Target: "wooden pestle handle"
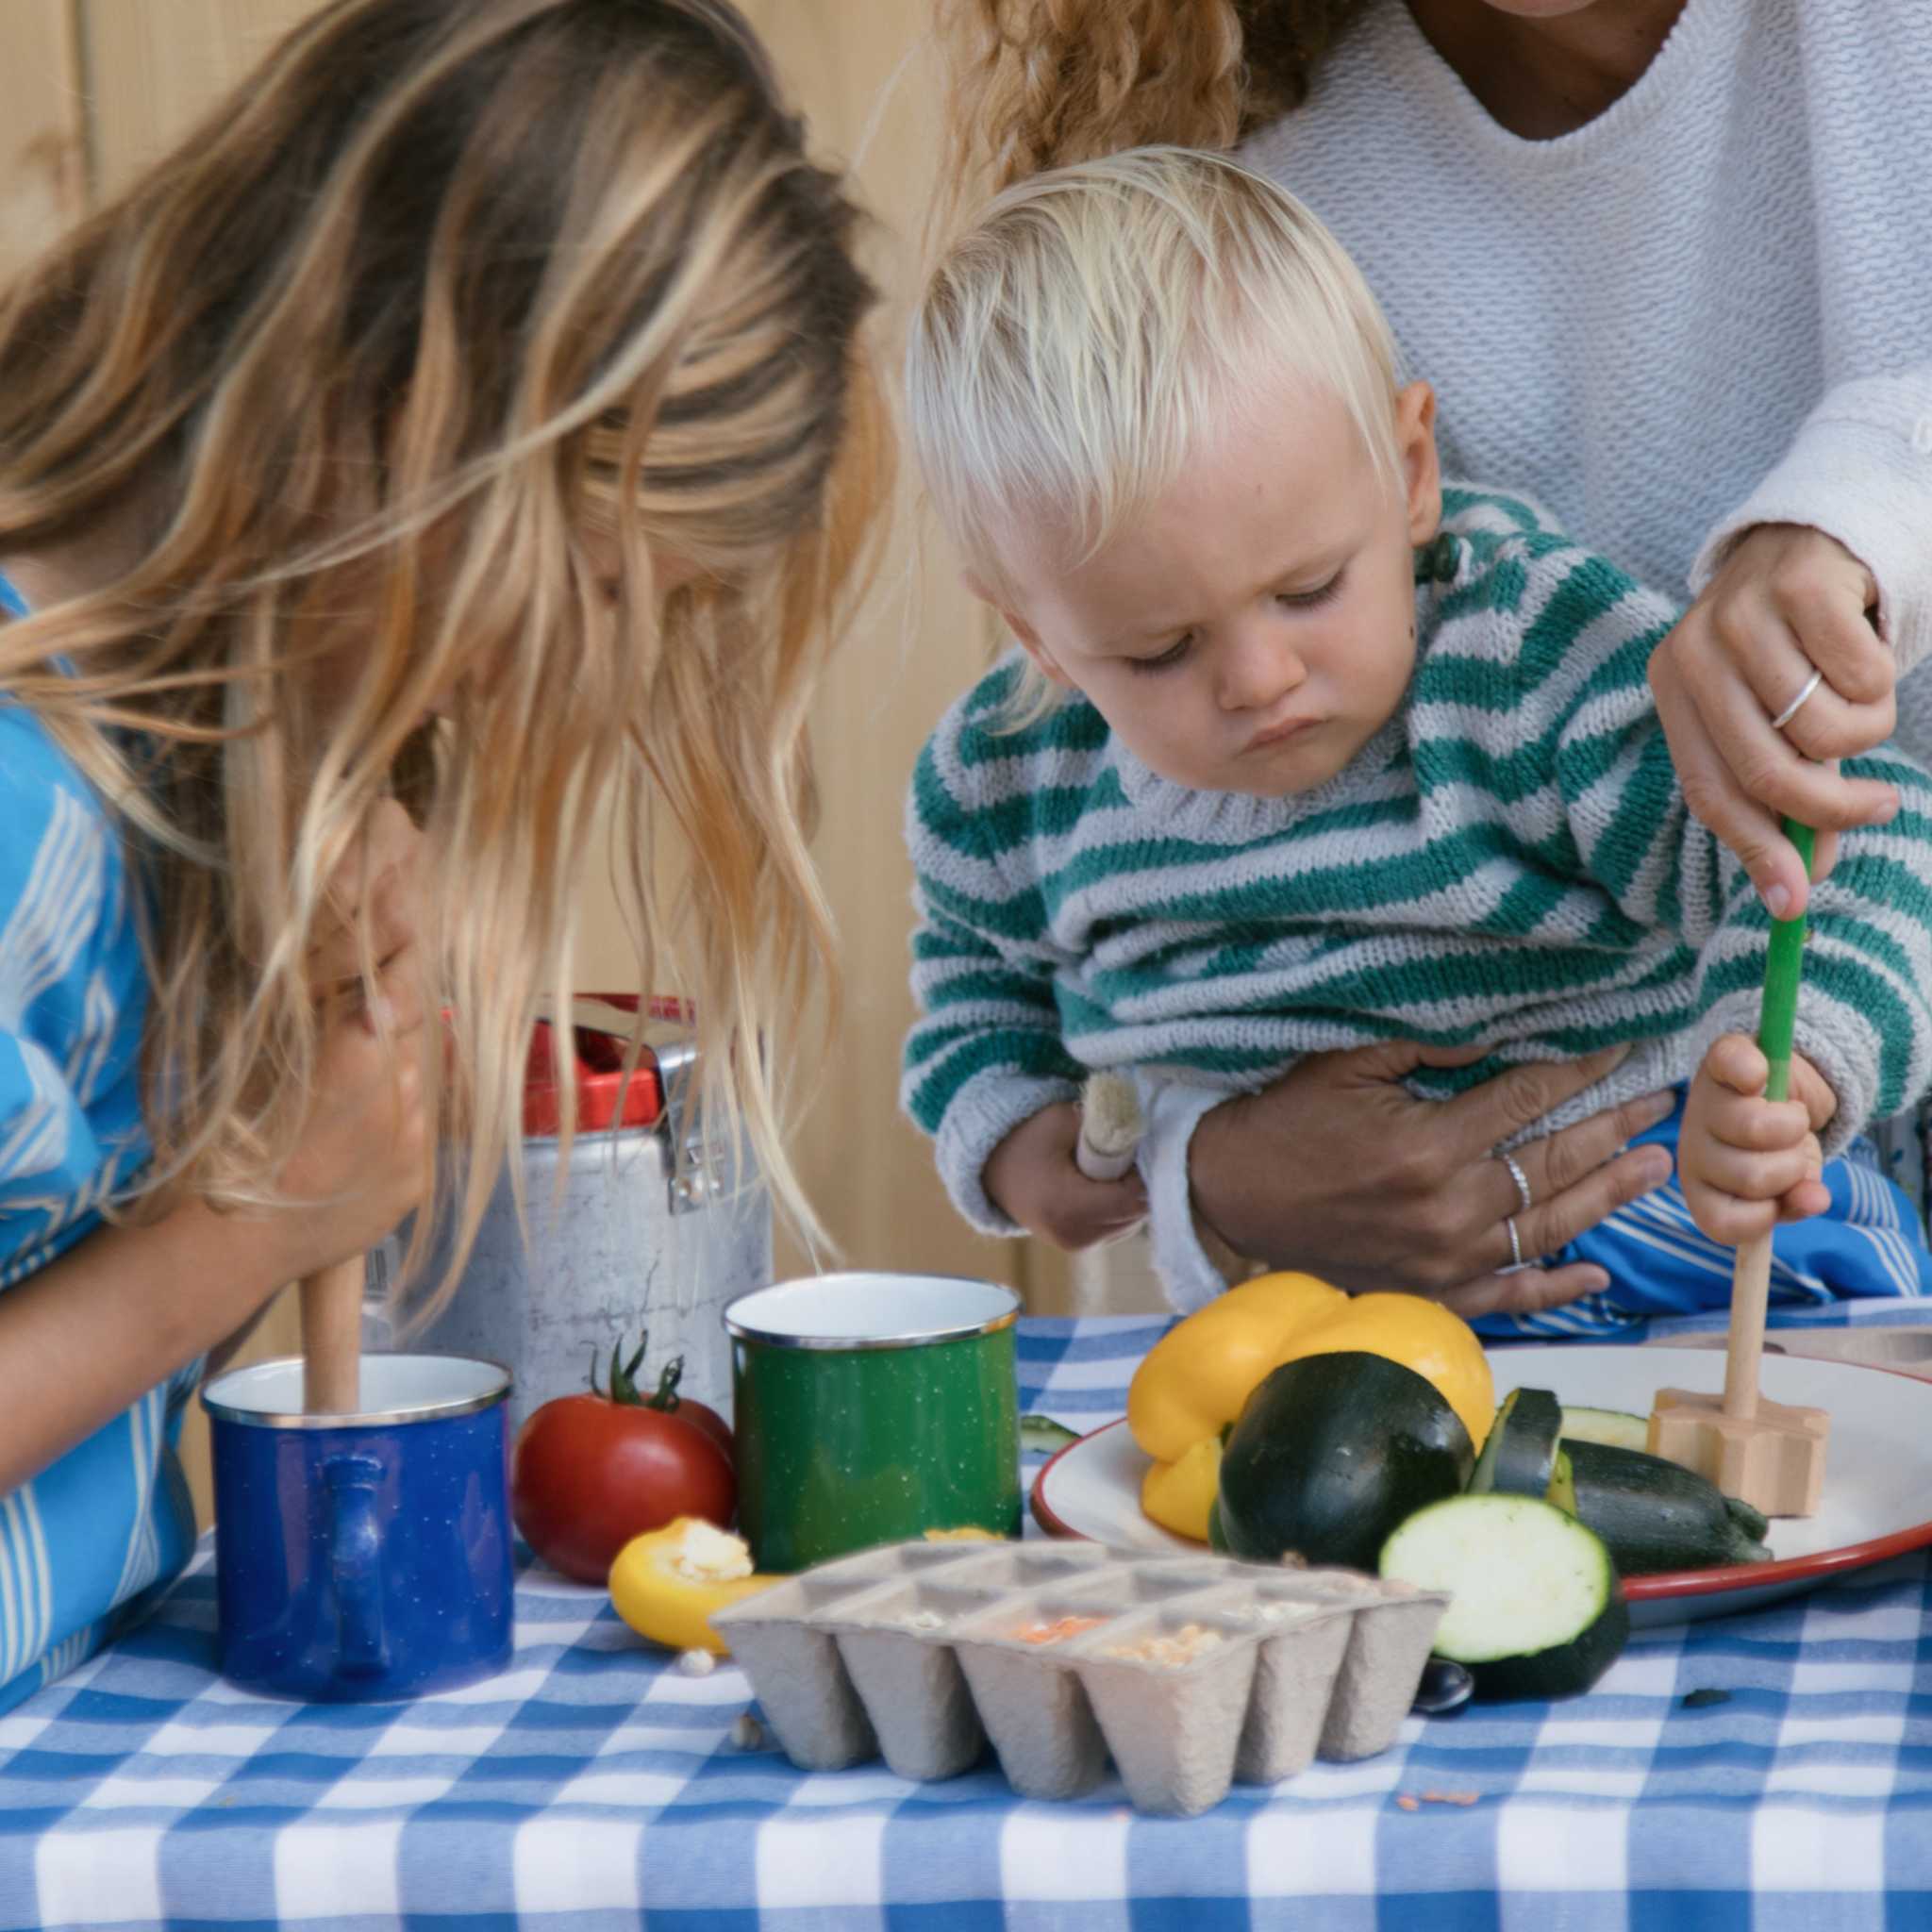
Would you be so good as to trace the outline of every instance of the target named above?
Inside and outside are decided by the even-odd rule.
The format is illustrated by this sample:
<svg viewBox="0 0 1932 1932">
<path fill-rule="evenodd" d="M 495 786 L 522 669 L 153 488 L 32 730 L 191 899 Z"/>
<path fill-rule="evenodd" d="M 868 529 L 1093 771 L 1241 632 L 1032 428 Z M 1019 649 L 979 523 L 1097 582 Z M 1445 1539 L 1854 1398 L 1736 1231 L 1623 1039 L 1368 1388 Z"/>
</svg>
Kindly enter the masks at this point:
<svg viewBox="0 0 1932 1932">
<path fill-rule="evenodd" d="M 1769 1233 L 1738 1248 L 1735 1263 L 1723 1409 L 1726 1415 L 1747 1422 L 1756 1416 L 1773 1247 Z M 1789 1098 L 1791 1055 L 1807 921 L 1802 916 L 1772 923 L 1757 1040 L 1770 1066 L 1765 1094 L 1774 1102 Z M 1811 829 L 1787 817 L 1782 828 L 1798 851 L 1808 874 L 1813 858 L 1814 836 Z"/>
<path fill-rule="evenodd" d="M 299 1288 L 304 1374 L 304 1409 L 309 1413 L 355 1414 L 360 1410 L 359 1369 L 361 1315 L 366 1272 L 364 1259 L 359 1254 L 303 1279 Z"/>
</svg>

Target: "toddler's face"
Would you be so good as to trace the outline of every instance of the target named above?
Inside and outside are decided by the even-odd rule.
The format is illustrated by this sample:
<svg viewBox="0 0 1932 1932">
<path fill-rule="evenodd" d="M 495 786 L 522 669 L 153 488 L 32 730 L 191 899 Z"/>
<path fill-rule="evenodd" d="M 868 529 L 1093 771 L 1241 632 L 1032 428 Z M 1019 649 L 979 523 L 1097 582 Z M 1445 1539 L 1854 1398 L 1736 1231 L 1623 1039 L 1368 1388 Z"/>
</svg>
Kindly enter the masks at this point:
<svg viewBox="0 0 1932 1932">
<path fill-rule="evenodd" d="M 1019 541 L 1005 559 L 1013 595 L 999 599 L 1008 622 L 1048 678 L 1082 691 L 1136 757 L 1163 777 L 1194 789 L 1278 797 L 1307 791 L 1336 774 L 1395 712 L 1414 666 L 1412 547 L 1435 535 L 1441 502 L 1433 433 L 1433 398 L 1425 384 L 1412 384 L 1398 395 L 1397 426 L 1405 486 L 1400 497 L 1387 487 L 1340 400 L 1285 382 L 1211 438 L 1151 509 L 1084 563 L 1069 571 L 1050 541 Z"/>
</svg>

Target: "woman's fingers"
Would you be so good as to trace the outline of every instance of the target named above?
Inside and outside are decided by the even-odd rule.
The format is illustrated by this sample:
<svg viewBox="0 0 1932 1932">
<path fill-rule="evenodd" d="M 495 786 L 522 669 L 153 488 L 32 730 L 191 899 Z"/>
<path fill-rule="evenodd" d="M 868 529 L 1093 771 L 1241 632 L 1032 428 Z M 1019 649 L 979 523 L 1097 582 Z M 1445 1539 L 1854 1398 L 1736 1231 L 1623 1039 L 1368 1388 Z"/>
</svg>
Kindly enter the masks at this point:
<svg viewBox="0 0 1932 1932">
<path fill-rule="evenodd" d="M 1529 1183 L 1533 1202 L 1553 1199 L 1599 1170 L 1641 1135 L 1671 1117 L 1677 1106 L 1677 1095 L 1670 1089 L 1633 1097 L 1558 1131 L 1510 1150 Z M 1512 1212 L 1517 1205 L 1513 1178 L 1501 1197 L 1501 1211 Z"/>
<path fill-rule="evenodd" d="M 1547 1115 L 1604 1078 L 1623 1060 L 1630 1049 L 1621 1044 L 1574 1060 L 1536 1063 L 1513 1067 L 1464 1093 L 1440 1104 L 1441 1120 L 1458 1158 L 1466 1164 L 1491 1158 L 1496 1147 L 1541 1123 Z"/>
<path fill-rule="evenodd" d="M 310 981 L 320 991 L 347 991 L 361 980 L 365 955 L 379 969 L 418 939 L 421 933 L 422 834 L 394 800 L 382 800 L 375 808 L 362 842 L 340 869 L 326 897 L 337 917 L 318 940 L 309 956 Z"/>
<path fill-rule="evenodd" d="M 1889 705 L 1895 684 L 1896 659 L 1876 627 L 1877 587 L 1872 573 L 1857 556 L 1822 530 L 1796 525 L 1758 525 L 1740 544 L 1724 567 L 1761 592 L 1796 637 L 1806 657 L 1850 705 Z"/>
<path fill-rule="evenodd" d="M 1514 1212 L 1519 1242 L 1525 1262 L 1555 1253 L 1622 1208 L 1653 1191 L 1669 1179 L 1673 1166 L 1670 1151 L 1658 1144 L 1634 1147 L 1587 1174 L 1549 1198 L 1536 1200 L 1528 1210 Z M 1507 1232 L 1499 1224 L 1494 1242 L 1499 1263 L 1510 1260 Z"/>
<path fill-rule="evenodd" d="M 1601 1291 L 1610 1284 L 1606 1271 L 1591 1263 L 1576 1263 L 1547 1270 L 1533 1268 L 1487 1274 L 1451 1289 L 1438 1297 L 1449 1308 L 1468 1322 L 1491 1314 L 1519 1315 L 1541 1312 L 1568 1303 L 1584 1294 Z"/>
<path fill-rule="evenodd" d="M 1701 596 L 1651 657 L 1650 678 L 1686 802 L 1696 817 L 1735 852 L 1774 916 L 1794 916 L 1807 902 L 1808 883 L 1777 822 L 1783 815 L 1828 832 L 1889 819 L 1897 809 L 1896 791 L 1878 781 L 1845 779 L 1832 761 L 1868 750 L 1890 736 L 1895 722 L 1895 660 L 1867 615 L 1876 591 L 1863 564 L 1824 532 L 1772 524 L 1746 533 Z M 1837 844 L 1826 839 L 1814 862 L 1814 878 L 1828 874 Z"/>
<path fill-rule="evenodd" d="M 403 1039 L 416 1032 L 424 1023 L 427 1005 L 423 981 L 423 959 L 421 948 L 413 942 L 392 956 L 378 972 L 374 995 L 363 1007 L 362 1021 L 369 1031 Z"/>
<path fill-rule="evenodd" d="M 1754 799 L 1736 778 L 1713 741 L 1669 654 L 1670 639 L 1650 660 L 1650 678 L 1687 808 L 1740 861 L 1759 896 L 1776 917 L 1797 916 L 1807 901 L 1809 880 L 1797 850 L 1783 835 L 1777 813 Z"/>
<path fill-rule="evenodd" d="M 1806 658 L 1775 619 L 1766 620 L 1771 641 L 1739 640 L 1731 649 L 1716 647 L 1696 628 L 1694 617 L 1684 620 L 1695 670 L 1688 680 L 1700 721 L 1723 762 L 1740 789 L 1760 805 L 1807 824 L 1851 825 L 1874 822 L 1896 807 L 1894 788 L 1874 780 L 1849 780 L 1818 760 L 1840 758 L 1871 748 L 1890 734 L 1894 720 L 1892 704 L 1849 707 L 1824 679 L 1780 730 L 1772 723 L 1804 690 L 1811 675 Z M 1740 662 L 1739 654 L 1748 650 L 1759 656 Z"/>
<path fill-rule="evenodd" d="M 1691 674 L 1692 690 L 1711 706 L 1712 734 L 1725 754 L 1774 756 L 1779 747 L 1819 763 L 1857 755 L 1890 736 L 1895 724 L 1895 707 L 1890 689 L 1869 702 L 1849 699 L 1833 679 L 1830 664 L 1813 652 L 1812 639 L 1801 635 L 1765 596 L 1742 596 L 1712 617 L 1710 631 L 1720 654 L 1703 658 Z M 1845 654 L 1841 648 L 1828 653 L 1833 663 L 1841 662 Z M 1819 615 L 1824 624 L 1844 615 L 1834 611 Z M 1849 621 L 1871 632 L 1855 612 Z M 1785 716 L 1782 727 L 1772 722 Z"/>
</svg>

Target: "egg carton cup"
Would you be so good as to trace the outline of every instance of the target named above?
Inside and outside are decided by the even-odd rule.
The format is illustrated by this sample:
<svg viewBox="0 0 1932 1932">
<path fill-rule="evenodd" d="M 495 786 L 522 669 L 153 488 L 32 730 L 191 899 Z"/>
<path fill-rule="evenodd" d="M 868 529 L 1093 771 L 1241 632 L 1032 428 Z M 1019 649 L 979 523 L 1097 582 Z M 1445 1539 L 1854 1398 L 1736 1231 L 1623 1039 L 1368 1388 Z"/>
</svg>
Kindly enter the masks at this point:
<svg viewBox="0 0 1932 1932">
<path fill-rule="evenodd" d="M 1026 1798 L 1066 1799 L 1093 1789 L 1115 1766 L 1135 1807 L 1145 1812 L 1191 1815 L 1221 1802 L 1232 1782 L 1268 1784 L 1297 1774 L 1315 1757 L 1346 1762 L 1387 1750 L 1410 1707 L 1448 1595 L 1343 1570 L 1269 1568 L 1214 1555 L 1154 1555 L 1081 1542 L 993 1545 L 915 1541 L 878 1547 L 808 1570 L 712 1616 L 787 1755 L 804 1770 L 837 1770 L 881 1756 L 897 1774 L 918 1780 L 947 1778 L 974 1766 L 990 1741 L 1011 1786 Z"/>
</svg>

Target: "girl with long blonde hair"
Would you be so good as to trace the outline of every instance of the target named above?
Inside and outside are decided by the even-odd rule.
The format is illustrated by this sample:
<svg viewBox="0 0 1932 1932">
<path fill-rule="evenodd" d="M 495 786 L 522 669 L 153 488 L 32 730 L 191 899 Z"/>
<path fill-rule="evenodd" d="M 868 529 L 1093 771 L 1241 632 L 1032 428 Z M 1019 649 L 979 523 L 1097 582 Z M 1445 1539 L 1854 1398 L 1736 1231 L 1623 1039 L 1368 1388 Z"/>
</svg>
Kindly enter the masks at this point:
<svg viewBox="0 0 1932 1932">
<path fill-rule="evenodd" d="M 255 1317 L 280 1285 L 360 1251 L 429 1199 L 456 1231 L 446 1293 L 513 1138 L 532 1014 L 570 996 L 580 861 L 614 797 L 621 891 L 645 988 L 673 982 L 694 1000 L 712 1107 L 740 1124 L 783 1205 L 811 1221 L 781 1143 L 783 1040 L 828 954 L 829 925 L 805 843 L 812 809 L 806 712 L 886 487 L 885 434 L 859 328 L 874 294 L 852 257 L 857 218 L 837 179 L 812 165 L 754 35 L 724 0 L 338 0 L 294 29 L 185 142 L 0 295 L 0 1709 L 87 1654 L 184 1561 L 193 1532 L 170 1445 L 201 1357 Z M 675 895 L 652 875 L 660 829 L 690 852 Z"/>
</svg>

